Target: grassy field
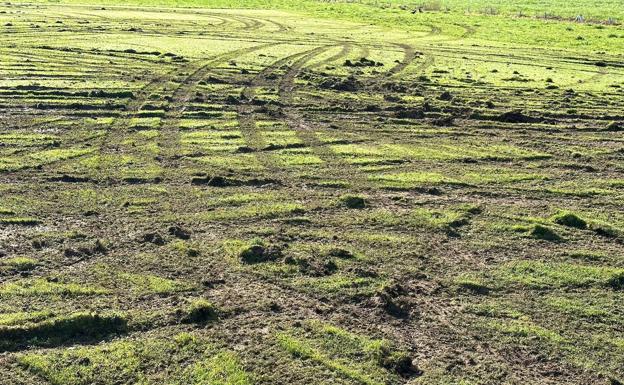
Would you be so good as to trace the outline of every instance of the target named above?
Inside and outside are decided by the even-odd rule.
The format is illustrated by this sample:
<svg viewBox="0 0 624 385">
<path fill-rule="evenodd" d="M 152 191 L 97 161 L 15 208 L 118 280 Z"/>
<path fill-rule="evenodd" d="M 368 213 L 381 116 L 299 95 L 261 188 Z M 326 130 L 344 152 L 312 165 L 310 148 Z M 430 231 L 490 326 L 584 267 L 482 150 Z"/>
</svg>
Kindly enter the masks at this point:
<svg viewBox="0 0 624 385">
<path fill-rule="evenodd" d="M 186 385 L 311 384 L 376 385 L 623 384 L 624 378 L 624 31 L 624 10 L 619 1 L 446 1 L 142 0 L 65 0 L 0 3 L 0 385 Z"/>
</svg>

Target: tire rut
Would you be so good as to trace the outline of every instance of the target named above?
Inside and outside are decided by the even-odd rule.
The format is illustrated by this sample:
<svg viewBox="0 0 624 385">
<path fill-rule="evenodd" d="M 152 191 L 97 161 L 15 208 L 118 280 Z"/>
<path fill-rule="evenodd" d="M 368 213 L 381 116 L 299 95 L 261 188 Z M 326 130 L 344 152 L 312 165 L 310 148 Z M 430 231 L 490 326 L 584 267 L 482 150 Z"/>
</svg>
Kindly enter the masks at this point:
<svg viewBox="0 0 624 385">
<path fill-rule="evenodd" d="M 365 179 L 358 176 L 358 170 L 350 164 L 339 158 L 329 146 L 318 138 L 314 124 L 305 119 L 300 113 L 294 105 L 294 100 L 296 89 L 295 81 L 297 77 L 305 67 L 306 64 L 314 57 L 330 48 L 331 47 L 321 47 L 317 50 L 314 50 L 300 58 L 291 65 L 289 69 L 279 82 L 279 93 L 284 109 L 288 126 L 296 132 L 297 137 L 321 159 L 325 165 L 329 165 L 332 169 L 332 173 L 342 179 L 348 180 L 354 185 L 354 189 L 358 189 L 362 184 Z"/>
<path fill-rule="evenodd" d="M 239 56 L 258 51 L 275 45 L 274 41 L 243 49 L 228 52 L 216 58 L 210 59 L 198 68 L 181 83 L 177 87 L 171 97 L 171 106 L 163 120 L 161 127 L 161 139 L 158 146 L 166 151 L 160 157 L 164 172 L 163 178 L 170 183 L 176 179 L 173 175 L 178 175 L 174 171 L 180 166 L 179 145 L 179 126 L 178 121 L 186 108 L 185 104 L 190 100 L 194 91 L 207 76 L 214 71 L 214 65 L 230 60 Z"/>
<path fill-rule="evenodd" d="M 241 95 L 244 100 L 239 106 L 237 110 L 237 114 L 240 128 L 245 140 L 254 150 L 254 154 L 263 167 L 273 173 L 282 174 L 284 171 L 270 154 L 263 150 L 267 144 L 256 126 L 256 120 L 254 116 L 257 113 L 252 103 L 255 96 L 255 88 L 275 84 L 270 81 L 269 76 L 273 74 L 290 61 L 297 60 L 301 57 L 320 50 L 319 46 L 311 50 L 290 55 L 280 59 L 265 68 L 261 71 L 253 78 L 248 86 L 243 89 Z"/>
</svg>

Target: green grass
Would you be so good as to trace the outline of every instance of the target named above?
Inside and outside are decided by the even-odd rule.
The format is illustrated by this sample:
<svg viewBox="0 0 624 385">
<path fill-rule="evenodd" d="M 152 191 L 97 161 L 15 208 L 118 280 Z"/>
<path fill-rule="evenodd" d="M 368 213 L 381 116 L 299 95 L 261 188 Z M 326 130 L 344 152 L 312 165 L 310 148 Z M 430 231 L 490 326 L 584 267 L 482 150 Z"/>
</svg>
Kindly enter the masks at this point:
<svg viewBox="0 0 624 385">
<path fill-rule="evenodd" d="M 28 312 L 8 313 L 4 313 L 0 314 L 0 326 L 14 326 L 21 325 L 29 323 L 35 323 L 43 321 L 50 318 L 54 317 L 54 313 L 50 311 L 38 311 L 36 312 Z"/>
<path fill-rule="evenodd" d="M 461 177 L 461 180 L 465 181 L 466 183 L 479 185 L 482 184 L 510 184 L 529 181 L 541 181 L 547 179 L 547 176 L 537 173 L 531 173 L 519 171 L 507 170 L 486 170 L 468 173 Z"/>
<path fill-rule="evenodd" d="M 351 163 L 358 164 L 370 164 L 412 159 L 416 160 L 445 161 L 477 159 L 503 160 L 522 159 L 547 159 L 551 155 L 544 153 L 504 144 L 495 144 L 486 146 L 468 142 L 455 144 L 443 140 L 433 145 L 426 143 L 419 143 L 408 145 L 389 144 L 377 145 L 333 145 L 331 149 Z"/>
<path fill-rule="evenodd" d="M 504 381 L 594 383 L 621 381 L 624 354 L 621 334 L 624 279 L 621 245 L 624 234 L 621 125 L 624 37 L 621 9 L 614 0 L 441 1 L 193 0 L 41 0 L 31 5 L 3 3 L 0 11 L 0 105 L 3 112 L 0 139 L 0 378 L 26 385 L 199 384 L 499 384 Z M 572 20 L 581 13 L 586 22 Z"/>
<path fill-rule="evenodd" d="M 302 330 L 295 329 L 289 332 L 278 333 L 276 337 L 279 345 L 294 357 L 303 360 L 311 360 L 314 364 L 323 366 L 340 376 L 362 384 L 373 385 L 385 384 L 392 380 L 396 381 L 398 373 L 387 369 L 392 366 L 391 362 L 399 357 L 407 357 L 400 351 L 395 349 L 388 341 L 371 339 L 351 333 L 338 327 L 316 321 L 310 321 L 305 326 L 305 333 L 301 336 Z"/>
<path fill-rule="evenodd" d="M 460 228 L 470 224 L 471 218 L 480 212 L 480 207 L 469 204 L 460 204 L 442 208 L 414 207 L 413 209 L 405 212 L 394 212 L 384 209 L 375 210 L 368 213 L 363 217 L 363 222 L 374 224 L 382 224 L 388 226 L 410 226 L 410 227 L 454 233 Z"/>
<path fill-rule="evenodd" d="M 210 358 L 195 364 L 191 369 L 191 374 L 186 376 L 191 381 L 185 383 L 199 385 L 203 384 L 226 385 L 250 385 L 254 383 L 251 375 L 245 371 L 236 355 L 229 352 L 224 352 L 216 355 Z"/>
<path fill-rule="evenodd" d="M 187 284 L 158 276 L 146 274 L 126 273 L 120 273 L 117 275 L 117 279 L 130 285 L 131 289 L 139 293 L 148 294 L 146 293 L 165 294 L 181 291 L 188 291 L 191 287 Z"/>
<path fill-rule="evenodd" d="M 299 215 L 305 212 L 304 206 L 297 203 L 267 203 L 255 202 L 250 204 L 238 207 L 226 209 L 222 208 L 215 209 L 214 211 L 206 212 L 198 215 L 198 219 L 205 221 L 222 221 L 233 220 L 256 219 L 271 219 L 293 215 Z"/>
<path fill-rule="evenodd" d="M 406 9 L 401 9 L 399 5 L 406 4 L 401 0 L 395 0 L 393 6 L 387 7 L 387 2 L 381 3 L 370 0 L 354 4 L 346 2 L 326 3 L 309 0 L 304 1 L 280 0 L 268 2 L 260 0 L 249 1 L 199 0 L 161 0 L 157 1 L 133 0 L 133 4 L 145 6 L 166 6 L 230 8 L 258 8 L 283 9 L 305 13 L 324 18 L 336 18 L 358 22 L 368 22 L 383 26 L 393 26 L 400 25 L 412 31 L 423 31 L 425 26 L 432 21 L 442 21 L 452 27 L 452 21 L 458 22 L 465 18 L 465 11 L 473 13 L 471 18 L 479 27 L 476 37 L 486 37 L 504 41 L 526 39 L 527 44 L 573 45 L 575 41 L 567 36 L 565 28 L 558 28 L 558 24 L 568 24 L 533 19 L 534 16 L 552 15 L 572 18 L 580 14 L 590 18 L 605 20 L 610 17 L 623 19 L 624 15 L 614 0 L 607 3 L 598 3 L 594 0 L 585 0 L 581 3 L 568 4 L 552 0 L 544 2 L 533 1 L 517 4 L 509 1 L 493 4 L 486 0 L 480 0 L 467 4 L 458 0 L 441 1 L 432 11 L 414 15 L 410 12 L 415 6 L 408 2 Z M 496 29 L 508 29 L 510 24 L 519 31 L 517 36 L 502 34 L 495 36 Z M 536 26 L 547 29 L 547 33 L 541 36 L 531 35 Z M 600 36 L 588 26 L 578 26 L 582 33 Z M 449 32 L 460 36 L 466 30 L 456 27 Z M 491 8 L 504 15 L 489 16 Z M 530 17 L 514 20 L 520 12 Z M 118 0 L 108 0 L 109 4 L 118 4 Z M 449 13 L 437 12 L 447 8 L 451 9 Z M 556 37 L 556 31 L 560 31 L 560 35 Z M 76 0 L 64 0 L 69 3 Z"/>
<path fill-rule="evenodd" d="M 70 159 L 82 156 L 93 152 L 93 150 L 85 149 L 80 149 L 71 148 L 67 149 L 55 149 L 42 151 L 31 154 L 30 157 L 38 163 L 36 164 L 47 164 L 59 161 L 64 160 Z"/>
<path fill-rule="evenodd" d="M 151 383 L 162 381 L 173 384 L 195 384 L 244 385 L 252 383 L 250 377 L 242 368 L 236 356 L 229 352 L 215 352 L 206 339 L 183 333 L 166 338 L 155 338 L 139 341 L 126 339 L 91 347 L 82 347 L 64 352 L 54 351 L 43 353 L 31 353 L 21 355 L 18 360 L 20 365 L 55 385 L 81 385 L 116 382 L 125 383 Z M 180 360 L 189 360 L 194 363 L 185 367 L 174 365 Z M 175 369 L 171 372 L 166 368 L 170 365 Z"/>
<path fill-rule="evenodd" d="M 16 257 L 0 260 L 0 265 L 2 265 L 15 269 L 19 271 L 26 271 L 34 269 L 38 265 L 38 261 L 32 258 L 24 257 Z"/>
<path fill-rule="evenodd" d="M 91 295 L 104 294 L 108 291 L 102 288 L 86 286 L 74 283 L 67 283 L 51 281 L 45 279 L 37 278 L 38 279 L 22 280 L 15 282 L 10 282 L 0 285 L 0 297 L 10 297 L 15 296 L 26 297 L 49 296 L 67 296 L 72 297 L 86 295 Z"/>
<path fill-rule="evenodd" d="M 534 288 L 583 287 L 598 287 L 611 288 L 624 273 L 624 269 L 620 268 L 604 266 L 592 266 L 568 263 L 557 263 L 537 261 L 519 261 L 512 262 L 500 267 L 496 273 L 496 277 L 505 282 L 520 284 L 525 286 Z"/>
<path fill-rule="evenodd" d="M 11 209 L 2 207 L 1 209 L 0 207 L 0 215 L 15 215 L 15 211 Z"/>
<path fill-rule="evenodd" d="M 277 156 L 280 162 L 286 166 L 295 167 L 299 167 L 319 165 L 325 163 L 319 156 L 315 155 L 309 153 L 309 150 L 305 149 L 293 149 L 291 150 L 283 150 L 278 152 Z"/>
<path fill-rule="evenodd" d="M 587 298 L 571 298 L 563 296 L 554 296 L 543 299 L 545 304 L 555 310 L 575 317 L 580 317 L 588 320 L 621 324 L 624 323 L 624 317 L 618 314 L 617 305 L 617 297 L 613 299 L 601 296 L 587 296 Z"/>
<path fill-rule="evenodd" d="M 189 307 L 183 319 L 184 322 L 193 323 L 202 323 L 213 320 L 217 319 L 217 310 L 215 306 L 210 302 L 204 299 L 199 299 L 192 302 Z"/>
<path fill-rule="evenodd" d="M 40 224 L 41 222 L 40 220 L 35 218 L 29 217 L 0 217 L 0 224 L 8 225 L 12 225 L 31 226 Z"/>
<path fill-rule="evenodd" d="M 66 316 L 52 317 L 44 317 L 40 320 L 33 316 L 20 320 L 28 323 L 16 325 L 0 327 L 0 348 L 9 350 L 29 345 L 40 346 L 54 346 L 69 343 L 76 340 L 87 341 L 93 341 L 106 336 L 125 332 L 127 327 L 127 322 L 124 318 L 117 315 L 102 315 L 90 313 L 77 313 Z"/>
<path fill-rule="evenodd" d="M 446 177 L 439 173 L 433 172 L 408 172 L 410 173 L 387 174 L 383 174 L 369 177 L 370 179 L 377 182 L 382 187 L 392 189 L 410 189 L 428 186 L 432 186 L 444 184 L 461 184 L 459 181 Z"/>
<path fill-rule="evenodd" d="M 566 339 L 556 332 L 529 322 L 516 320 L 513 320 L 505 322 L 491 321 L 487 326 L 499 332 L 518 338 L 536 338 L 544 340 L 554 344 L 560 344 L 566 342 Z"/>
<path fill-rule="evenodd" d="M 284 334 L 278 335 L 278 341 L 283 348 L 297 358 L 308 359 L 325 366 L 329 369 L 336 372 L 345 377 L 363 384 L 370 385 L 380 385 L 384 383 L 374 380 L 366 374 L 359 371 L 339 362 L 334 361 L 308 345 L 305 342 Z"/>
</svg>

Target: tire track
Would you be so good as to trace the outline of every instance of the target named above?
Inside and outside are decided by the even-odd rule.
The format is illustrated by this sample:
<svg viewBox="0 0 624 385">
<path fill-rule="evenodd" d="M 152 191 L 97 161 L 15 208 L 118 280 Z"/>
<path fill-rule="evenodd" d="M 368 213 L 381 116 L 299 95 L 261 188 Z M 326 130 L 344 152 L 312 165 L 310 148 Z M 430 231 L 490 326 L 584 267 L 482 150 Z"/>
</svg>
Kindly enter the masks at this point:
<svg viewBox="0 0 624 385">
<path fill-rule="evenodd" d="M 156 89 L 158 85 L 164 81 L 165 76 L 161 75 L 148 83 L 135 93 L 135 97 L 129 101 L 126 107 L 126 113 L 121 117 L 115 119 L 108 128 L 106 132 L 101 138 L 98 144 L 95 148 L 99 150 L 98 157 L 106 150 L 112 150 L 110 138 L 111 134 L 118 131 L 127 124 L 129 120 L 138 112 L 143 104 L 147 101 L 147 97 Z M 40 171 L 27 169 L 20 174 L 20 180 L 26 179 L 33 180 L 41 179 L 42 176 L 45 177 Z M 45 165 L 46 168 L 52 165 L 58 166 L 58 164 L 65 162 L 74 162 L 78 159 L 90 155 L 89 153 L 78 157 L 73 157 L 68 160 L 60 160 Z M 73 146 L 80 142 L 72 142 Z M 94 175 L 87 175 L 92 178 Z"/>
<path fill-rule="evenodd" d="M 349 55 L 352 50 L 352 45 L 349 43 L 343 43 L 342 48 L 340 52 L 328 58 L 323 60 L 320 62 L 308 67 L 309 69 L 313 69 L 321 67 L 321 66 L 329 64 L 336 61 Z"/>
<path fill-rule="evenodd" d="M 404 52 L 404 59 L 399 63 L 392 67 L 386 74 L 387 77 L 392 77 L 403 71 L 416 59 L 417 55 L 415 49 L 411 46 L 407 44 L 401 43 L 395 43 L 394 45 L 401 48 Z"/>
<path fill-rule="evenodd" d="M 99 154 L 121 153 L 125 155 L 133 154 L 132 148 L 122 148 L 121 143 L 123 136 L 117 140 L 111 140 L 111 135 L 123 133 L 129 124 L 130 120 L 138 116 L 144 105 L 148 103 L 151 95 L 165 88 L 166 84 L 181 73 L 191 72 L 175 89 L 170 97 L 163 100 L 170 100 L 162 106 L 166 111 L 165 115 L 161 120 L 160 130 L 162 139 L 160 149 L 164 148 L 168 150 L 159 157 L 161 165 L 163 162 L 168 166 L 161 169 L 167 174 L 161 176 L 170 179 L 174 179 L 167 170 L 176 165 L 169 165 L 179 147 L 177 143 L 178 134 L 177 121 L 185 109 L 184 105 L 191 98 L 191 94 L 212 69 L 213 65 L 247 53 L 253 52 L 274 45 L 274 43 L 268 43 L 225 53 L 214 58 L 192 62 L 174 69 L 151 80 L 146 86 L 142 88 L 126 107 L 126 112 L 119 118 L 115 120 L 101 141 Z M 112 170 L 108 170 L 103 174 L 112 175 Z M 138 152 L 139 158 L 142 154 Z"/>
<path fill-rule="evenodd" d="M 314 50 L 295 61 L 279 82 L 279 91 L 280 99 L 284 106 L 285 113 L 289 127 L 296 131 L 298 138 L 308 147 L 314 150 L 321 158 L 325 162 L 333 161 L 336 158 L 334 153 L 326 147 L 323 142 L 319 140 L 316 134 L 309 123 L 305 121 L 293 106 L 295 93 L 295 82 L 296 78 L 304 68 L 306 63 L 314 57 L 329 48 L 324 48 Z"/>
<path fill-rule="evenodd" d="M 324 163 L 332 169 L 332 175 L 334 175 L 339 179 L 349 180 L 352 184 L 352 189 L 357 190 L 365 186 L 365 178 L 358 177 L 359 172 L 356 167 L 343 160 L 330 148 L 328 144 L 319 139 L 314 124 L 303 117 L 296 106 L 294 100 L 296 89 L 295 81 L 297 77 L 313 57 L 332 47 L 321 47 L 317 50 L 314 50 L 305 55 L 294 62 L 283 77 L 279 80 L 279 89 L 280 99 L 284 107 L 284 113 L 289 127 L 295 131 L 298 138 L 303 142 L 306 147 L 311 149 Z"/>
<path fill-rule="evenodd" d="M 282 170 L 272 157 L 264 149 L 267 144 L 256 126 L 255 109 L 252 103 L 255 96 L 255 88 L 270 84 L 268 77 L 290 61 L 295 60 L 301 56 L 307 54 L 304 52 L 288 56 L 280 59 L 265 68 L 256 75 L 251 81 L 249 85 L 245 87 L 241 93 L 244 102 L 237 107 L 237 117 L 242 134 L 246 142 L 254 151 L 255 156 L 263 167 L 273 173 L 280 174 Z"/>
<path fill-rule="evenodd" d="M 175 181 L 177 173 L 171 172 L 180 167 L 181 156 L 178 155 L 180 146 L 179 129 L 179 120 L 186 108 L 185 104 L 192 98 L 192 93 L 207 76 L 214 71 L 214 65 L 218 64 L 231 59 L 267 48 L 275 46 L 276 43 L 272 42 L 254 46 L 225 53 L 204 63 L 182 82 L 180 83 L 171 96 L 171 107 L 167 112 L 166 116 L 162 118 L 161 133 L 161 138 L 159 142 L 159 146 L 162 152 L 160 157 L 164 173 L 163 178 L 168 182 Z"/>
</svg>

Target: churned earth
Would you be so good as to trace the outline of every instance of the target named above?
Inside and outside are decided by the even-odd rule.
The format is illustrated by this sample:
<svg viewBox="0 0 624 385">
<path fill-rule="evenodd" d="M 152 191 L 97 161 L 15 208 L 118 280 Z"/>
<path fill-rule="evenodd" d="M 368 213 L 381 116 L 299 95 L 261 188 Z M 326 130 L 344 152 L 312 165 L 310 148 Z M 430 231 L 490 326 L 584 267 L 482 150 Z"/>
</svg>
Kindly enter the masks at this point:
<svg viewBox="0 0 624 385">
<path fill-rule="evenodd" d="M 592 384 L 621 385 L 624 380 L 624 28 L 609 17 L 612 7 L 581 22 L 572 13 L 549 17 L 516 12 L 512 4 L 497 11 L 465 8 L 456 0 L 448 7 L 414 6 L 398 1 L 353 4 L 281 1 L 252 1 L 229 10 L 220 1 L 124 5 L 112 1 L 87 4 L 44 2 L 0 3 L 0 383 L 37 385 L 190 384 Z"/>
</svg>

